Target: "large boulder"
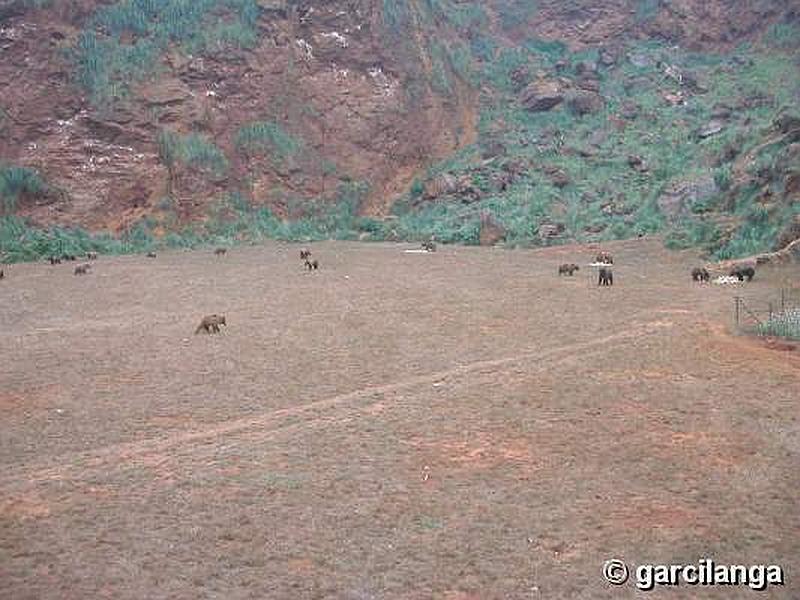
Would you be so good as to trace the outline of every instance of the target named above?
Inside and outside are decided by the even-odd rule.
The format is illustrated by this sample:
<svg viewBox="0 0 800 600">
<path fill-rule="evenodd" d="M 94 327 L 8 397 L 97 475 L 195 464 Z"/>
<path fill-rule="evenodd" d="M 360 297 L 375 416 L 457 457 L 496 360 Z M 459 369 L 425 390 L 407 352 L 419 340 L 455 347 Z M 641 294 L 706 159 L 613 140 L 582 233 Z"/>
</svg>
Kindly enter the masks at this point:
<svg viewBox="0 0 800 600">
<path fill-rule="evenodd" d="M 584 227 L 584 232 L 591 234 L 596 234 L 601 233 L 607 228 L 607 224 L 602 222 L 591 224 Z"/>
<path fill-rule="evenodd" d="M 462 202 L 467 204 L 481 200 L 482 194 L 480 190 L 473 184 L 470 174 L 465 174 L 458 177 L 449 173 L 445 173 L 437 176 L 429 181 L 425 182 L 422 195 L 422 201 L 431 201 L 439 199 L 443 197 L 456 197 Z"/>
<path fill-rule="evenodd" d="M 565 225 L 561 223 L 543 223 L 538 226 L 537 235 L 543 241 L 551 240 L 559 237 L 565 230 Z"/>
<path fill-rule="evenodd" d="M 725 122 L 721 119 L 713 119 L 707 123 L 707 124 L 696 131 L 697 138 L 705 139 L 720 133 L 725 129 Z"/>
<path fill-rule="evenodd" d="M 520 102 L 525 109 L 531 112 L 537 112 L 548 111 L 563 102 L 565 97 L 565 92 L 564 87 L 559 81 L 551 80 L 537 80 L 527 86 L 520 94 Z"/>
<path fill-rule="evenodd" d="M 786 133 L 800 128 L 800 116 L 787 113 L 784 113 L 775 119 L 773 123 L 774 128 L 781 133 Z"/>
<path fill-rule="evenodd" d="M 191 98 L 192 93 L 189 87 L 182 81 L 176 78 L 171 78 L 149 83 L 141 89 L 141 96 L 149 107 L 162 107 L 170 105 L 179 104 Z"/>
<path fill-rule="evenodd" d="M 571 181 L 567 173 L 563 170 L 554 166 L 544 166 L 543 170 L 550 180 L 553 185 L 559 188 L 563 188 L 570 184 Z"/>
<path fill-rule="evenodd" d="M 588 77 L 582 77 L 576 81 L 576 86 L 582 90 L 590 92 L 599 93 L 601 88 L 599 79 Z"/>
<path fill-rule="evenodd" d="M 688 213 L 693 205 L 711 198 L 720 191 L 712 175 L 707 174 L 695 178 L 676 181 L 667 186 L 657 200 L 657 204 L 662 214 L 669 218 L 673 219 Z"/>
<path fill-rule="evenodd" d="M 575 94 L 569 99 L 568 104 L 570 109 L 574 114 L 581 115 L 592 114 L 602 111 L 605 106 L 605 99 L 599 94 L 587 91 L 583 91 Z"/>
<path fill-rule="evenodd" d="M 455 193 L 458 189 L 459 181 L 453 174 L 445 173 L 435 177 L 424 184 L 423 198 L 426 200 L 433 200 L 446 195 Z"/>
<path fill-rule="evenodd" d="M 141 85 L 138 89 L 138 95 L 144 102 L 149 110 L 157 111 L 160 123 L 202 122 L 204 112 L 199 98 L 195 97 L 189 86 L 178 78 L 168 78 L 155 81 L 149 81 Z"/>
</svg>

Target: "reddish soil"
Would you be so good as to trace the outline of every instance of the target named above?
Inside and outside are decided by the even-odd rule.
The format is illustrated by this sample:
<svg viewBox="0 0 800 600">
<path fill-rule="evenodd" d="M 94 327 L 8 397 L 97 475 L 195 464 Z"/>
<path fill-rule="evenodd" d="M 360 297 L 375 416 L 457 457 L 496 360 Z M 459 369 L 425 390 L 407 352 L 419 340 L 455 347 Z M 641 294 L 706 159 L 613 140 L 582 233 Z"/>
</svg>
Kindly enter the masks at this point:
<svg viewBox="0 0 800 600">
<path fill-rule="evenodd" d="M 574 278 L 556 276 L 560 262 L 588 263 L 595 250 L 575 246 L 536 251 L 443 247 L 435 254 L 404 254 L 402 245 L 313 244 L 321 271 L 304 273 L 294 244 L 236 248 L 220 259 L 208 251 L 164 253 L 157 257 L 100 258 L 90 276 L 74 277 L 71 265 L 14 265 L 0 286 L 0 365 L 0 599 L 145 598 L 369 599 L 634 598 L 634 585 L 611 589 L 600 576 L 603 562 L 611 556 L 638 563 L 696 563 L 704 556 L 721 563 L 778 563 L 787 571 L 787 584 L 758 597 L 796 599 L 800 549 L 800 420 L 800 355 L 729 333 L 734 293 L 755 301 L 770 297 L 787 271 L 761 272 L 752 283 L 733 287 L 693 284 L 688 270 L 700 261 L 690 253 L 668 253 L 654 239 L 609 245 L 616 260 L 614 288 L 598 288 L 585 268 Z M 652 597 L 750 598 L 748 588 L 681 588 Z M 224 312 L 229 327 L 217 336 L 192 334 L 202 315 Z"/>
<path fill-rule="evenodd" d="M 200 56 L 174 51 L 164 53 L 157 66 L 158 77 L 133 85 L 129 95 L 110 110 L 97 110 L 77 82 L 68 55 L 93 14 L 108 2 L 73 0 L 39 10 L 15 10 L 0 23 L 0 90 L 0 161 L 37 168 L 45 179 L 63 193 L 18 200 L 18 213 L 39 223 L 123 231 L 146 216 L 181 223 L 204 219 L 228 192 L 243 192 L 254 205 L 267 206 L 282 217 L 290 214 L 298 199 L 336 201 L 346 181 L 369 182 L 369 193 L 359 208 L 364 214 L 386 215 L 394 198 L 408 189 L 418 173 L 476 140 L 478 91 L 452 74 L 452 89 L 446 95 L 431 88 L 418 64 L 429 60 L 430 48 L 456 35 L 444 27 L 433 32 L 417 30 L 411 47 L 384 31 L 379 3 L 331 0 L 313 8 L 313 15 L 300 24 L 297 12 L 266 10 L 258 24 L 258 43 L 247 52 L 229 49 Z M 183 134 L 196 131 L 208 137 L 231 162 L 226 176 L 215 176 L 188 166 L 178 164 L 171 175 L 159 155 L 158 136 L 163 129 Z M 235 141 L 240 127 L 262 120 L 278 123 L 302 148 L 284 162 L 243 151 Z"/>
</svg>

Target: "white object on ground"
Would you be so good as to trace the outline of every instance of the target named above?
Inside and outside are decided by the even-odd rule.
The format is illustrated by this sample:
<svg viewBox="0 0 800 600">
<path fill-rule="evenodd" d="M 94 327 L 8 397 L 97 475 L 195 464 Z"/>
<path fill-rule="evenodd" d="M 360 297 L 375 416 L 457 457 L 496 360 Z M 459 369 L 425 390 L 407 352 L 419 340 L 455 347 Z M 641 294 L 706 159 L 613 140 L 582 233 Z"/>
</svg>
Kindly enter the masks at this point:
<svg viewBox="0 0 800 600">
<path fill-rule="evenodd" d="M 736 284 L 741 283 L 740 279 L 735 276 L 720 276 L 713 280 L 714 284 L 722 285 L 729 284 Z"/>
</svg>

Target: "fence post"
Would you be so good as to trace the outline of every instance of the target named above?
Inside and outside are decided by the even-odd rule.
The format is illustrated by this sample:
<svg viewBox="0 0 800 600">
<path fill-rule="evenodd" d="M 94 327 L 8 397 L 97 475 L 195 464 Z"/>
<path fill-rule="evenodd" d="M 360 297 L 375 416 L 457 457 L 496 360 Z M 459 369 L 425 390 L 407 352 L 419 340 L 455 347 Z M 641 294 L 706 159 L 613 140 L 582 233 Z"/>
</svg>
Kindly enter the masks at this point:
<svg viewBox="0 0 800 600">
<path fill-rule="evenodd" d="M 769 320 L 772 320 L 773 316 L 773 304 L 770 300 L 769 305 Z"/>
<path fill-rule="evenodd" d="M 785 288 L 781 288 L 781 312 L 785 312 L 786 309 L 785 304 Z"/>
<path fill-rule="evenodd" d="M 737 330 L 739 329 L 740 323 L 740 297 L 736 296 L 734 297 L 735 303 L 735 325 Z"/>
</svg>

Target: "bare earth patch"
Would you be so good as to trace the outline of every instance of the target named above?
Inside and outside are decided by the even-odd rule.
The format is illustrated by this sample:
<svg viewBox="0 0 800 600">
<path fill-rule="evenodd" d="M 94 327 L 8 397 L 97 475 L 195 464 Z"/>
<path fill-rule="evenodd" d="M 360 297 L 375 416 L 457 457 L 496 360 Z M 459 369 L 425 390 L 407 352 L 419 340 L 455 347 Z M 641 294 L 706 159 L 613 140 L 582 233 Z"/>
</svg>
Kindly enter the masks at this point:
<svg viewBox="0 0 800 600">
<path fill-rule="evenodd" d="M 633 584 L 613 589 L 601 579 L 602 562 L 615 556 L 630 563 L 695 563 L 707 556 L 720 563 L 778 563 L 787 571 L 787 587 L 771 589 L 759 597 L 795 598 L 800 551 L 800 404 L 800 352 L 730 334 L 732 296 L 765 299 L 785 274 L 766 270 L 744 287 L 704 286 L 689 281 L 696 255 L 665 252 L 655 240 L 609 244 L 615 259 L 615 287 L 599 289 L 588 268 L 573 278 L 558 278 L 558 263 L 589 263 L 597 249 L 575 246 L 533 251 L 443 247 L 434 255 L 405 254 L 403 245 L 314 244 L 321 271 L 303 272 L 295 246 L 282 244 L 232 249 L 222 261 L 205 252 L 159 253 L 158 259 L 100 257 L 91 276 L 75 279 L 67 266 L 17 265 L 8 269 L 0 298 L 2 386 L 0 393 L 0 597 L 17 599 L 152 598 L 386 599 L 637 598 Z M 747 588 L 681 588 L 651 592 L 654 598 L 750 598 Z M 201 316 L 225 313 L 229 326 L 219 335 L 192 335 Z"/>
</svg>

